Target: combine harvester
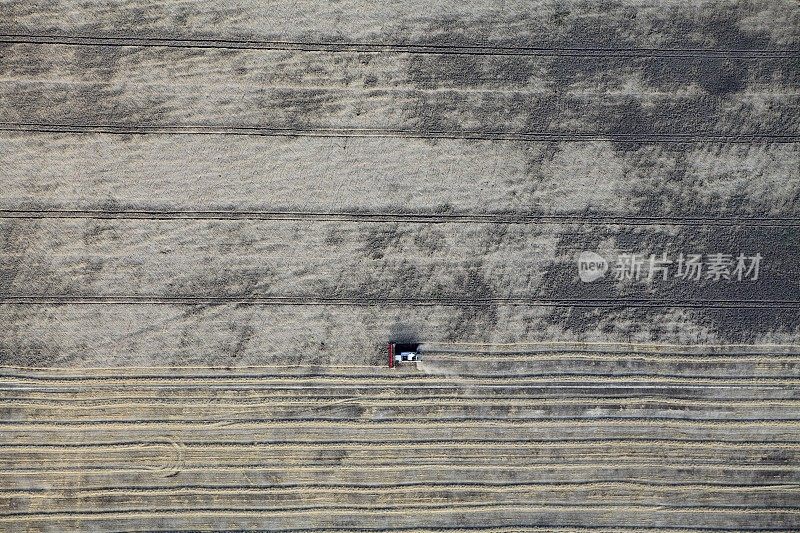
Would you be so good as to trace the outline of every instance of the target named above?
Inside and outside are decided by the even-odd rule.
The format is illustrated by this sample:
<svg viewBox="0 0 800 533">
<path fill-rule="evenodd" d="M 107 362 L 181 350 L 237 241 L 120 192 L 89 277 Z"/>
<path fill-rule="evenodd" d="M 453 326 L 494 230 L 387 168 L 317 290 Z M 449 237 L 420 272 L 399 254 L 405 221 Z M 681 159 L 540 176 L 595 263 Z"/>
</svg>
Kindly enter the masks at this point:
<svg viewBox="0 0 800 533">
<path fill-rule="evenodd" d="M 388 343 L 388 359 L 389 367 L 392 368 L 400 364 L 407 363 L 415 363 L 420 359 L 419 344 L 401 343 Z"/>
</svg>

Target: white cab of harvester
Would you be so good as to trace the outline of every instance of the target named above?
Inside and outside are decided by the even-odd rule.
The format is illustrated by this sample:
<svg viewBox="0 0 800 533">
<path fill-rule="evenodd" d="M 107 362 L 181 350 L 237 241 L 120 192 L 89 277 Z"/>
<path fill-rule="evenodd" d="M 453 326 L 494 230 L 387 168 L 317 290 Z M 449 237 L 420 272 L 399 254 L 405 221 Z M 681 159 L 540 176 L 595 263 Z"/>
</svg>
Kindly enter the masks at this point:
<svg viewBox="0 0 800 533">
<path fill-rule="evenodd" d="M 405 351 L 395 356 L 395 362 L 416 362 L 418 355 L 416 352 L 409 352 Z"/>
<path fill-rule="evenodd" d="M 389 367 L 394 367 L 398 364 L 407 363 L 415 363 L 419 361 L 420 355 L 418 348 L 419 344 L 411 344 L 389 343 L 388 345 Z"/>
</svg>

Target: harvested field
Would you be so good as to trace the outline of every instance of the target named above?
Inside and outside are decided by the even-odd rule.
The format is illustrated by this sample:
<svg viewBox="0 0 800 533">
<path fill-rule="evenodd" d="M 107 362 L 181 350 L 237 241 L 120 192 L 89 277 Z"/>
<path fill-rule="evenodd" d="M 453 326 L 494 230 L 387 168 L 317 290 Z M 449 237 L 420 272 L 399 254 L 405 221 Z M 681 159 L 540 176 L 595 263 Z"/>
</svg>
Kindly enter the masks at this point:
<svg viewBox="0 0 800 533">
<path fill-rule="evenodd" d="M 3 371 L 4 418 L 2 522 L 16 528 L 147 530 L 243 527 L 270 530 L 304 527 L 441 528 L 459 521 L 495 528 L 548 520 L 568 525 L 642 530 L 666 521 L 674 527 L 740 528 L 757 522 L 761 527 L 779 528 L 798 523 L 800 431 L 800 354 L 727 353 L 672 355 L 651 350 L 616 352 L 546 351 L 548 346 L 536 345 L 526 354 L 455 353 L 444 348 L 428 353 L 419 369 L 401 369 L 391 375 L 379 366 L 203 368 L 7 369 Z"/>
<path fill-rule="evenodd" d="M 498 532 L 798 531 L 800 524 L 800 4 L 792 0 L 451 1 L 337 2 L 0 0 L 0 531 L 289 531 Z M 388 369 L 387 342 L 420 344 L 420 362 Z"/>
</svg>

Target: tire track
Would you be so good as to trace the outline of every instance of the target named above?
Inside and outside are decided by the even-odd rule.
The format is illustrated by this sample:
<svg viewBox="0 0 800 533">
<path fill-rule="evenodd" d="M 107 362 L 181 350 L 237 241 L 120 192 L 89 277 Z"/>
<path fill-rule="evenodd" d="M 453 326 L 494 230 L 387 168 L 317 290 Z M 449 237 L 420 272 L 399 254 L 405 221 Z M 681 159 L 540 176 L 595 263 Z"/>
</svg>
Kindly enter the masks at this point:
<svg viewBox="0 0 800 533">
<path fill-rule="evenodd" d="M 558 224 L 605 225 L 625 225 L 646 226 L 657 225 L 680 226 L 698 226 L 789 227 L 800 227 L 800 222 L 797 217 L 716 217 L 674 216 L 596 215 L 571 215 L 524 213 L 465 213 L 457 214 L 435 213 L 418 213 L 295 211 L 180 211 L 132 210 L 109 211 L 77 209 L 73 210 L 55 209 L 32 210 L 18 209 L 0 209 L 0 218 L 35 220 L 42 219 L 155 220 L 252 220 L 275 221 L 332 222 L 431 224 L 472 224 L 476 223 L 504 225 Z"/>
<path fill-rule="evenodd" d="M 697 388 L 700 393 L 714 388 L 714 393 L 739 391 L 749 384 L 690 383 L 674 381 L 656 385 L 651 383 L 638 384 L 632 380 L 623 380 L 616 382 L 605 381 L 603 385 L 588 385 L 571 381 L 555 384 L 512 384 L 489 385 L 477 383 L 466 383 L 447 385 L 391 385 L 392 390 L 403 391 L 419 389 L 432 390 L 462 391 L 467 384 L 471 390 L 510 390 L 514 391 L 527 390 L 544 390 L 565 393 L 572 389 L 576 389 L 585 394 L 588 389 L 594 397 L 614 398 L 614 395 L 604 396 L 596 396 L 596 390 L 608 390 L 610 382 L 614 389 L 644 389 L 649 395 L 654 390 L 669 392 L 675 390 L 677 385 L 683 385 L 685 389 Z M 243 386 L 207 385 L 189 386 L 154 385 L 133 389 L 140 391 L 168 390 L 172 393 L 183 390 L 210 390 L 230 392 L 238 394 L 245 392 L 280 389 L 303 391 L 314 389 L 319 390 L 345 390 L 352 394 L 363 394 L 367 391 L 387 389 L 387 385 L 343 385 L 327 385 L 276 385 L 257 385 Z M 38 387 L 4 386 L 0 385 L 0 391 L 13 392 L 40 392 L 50 394 L 60 394 L 66 392 L 80 392 L 84 389 L 62 387 L 57 389 L 53 387 L 46 388 Z M 780 392 L 786 389 L 785 385 L 775 384 L 760 384 L 749 388 L 757 389 L 759 393 Z M 118 385 L 96 388 L 104 394 L 118 390 Z M 332 398 L 341 398 L 333 394 Z M 542 383 L 552 383 L 551 380 Z"/>
<path fill-rule="evenodd" d="M 312 531 L 319 533 L 376 533 L 380 532 L 393 533 L 475 533 L 479 532 L 500 533 L 534 533 L 538 532 L 553 533 L 616 533 L 629 532 L 644 533 L 648 532 L 661 533 L 668 531 L 672 533 L 724 533 L 763 532 L 765 529 L 711 529 L 703 527 L 693 528 L 686 528 L 682 526 L 664 526 L 656 528 L 620 525 L 606 526 L 525 526 L 473 526 L 465 527 L 461 526 L 426 528 L 388 527 L 360 528 L 355 530 L 351 527 L 330 527 L 316 528 Z M 308 529 L 291 528 L 247 530 L 257 533 L 309 533 Z M 197 533 L 197 529 L 178 529 L 174 528 L 166 529 L 148 528 L 145 533 Z M 144 533 L 142 529 L 126 530 L 115 530 L 116 533 Z M 217 533 L 241 533 L 241 529 L 231 529 L 221 530 L 217 529 Z M 774 533 L 796 533 L 788 530 L 769 529 Z"/>
<path fill-rule="evenodd" d="M 34 426 L 39 431 L 61 430 L 66 431 L 80 431 L 80 427 L 93 427 L 122 430 L 137 426 L 152 426 L 163 425 L 171 428 L 202 429 L 217 429 L 225 427 L 275 429 L 292 428 L 315 429 L 333 429 L 337 428 L 354 429 L 381 428 L 424 430 L 433 427 L 441 429 L 482 429 L 500 426 L 499 422 L 504 422 L 503 426 L 510 428 L 533 428 L 600 425 L 605 426 L 653 426 L 661 428 L 668 426 L 698 426 L 743 428 L 747 427 L 800 428 L 800 420 L 794 419 L 778 420 L 750 419 L 745 420 L 665 419 L 650 417 L 628 418 L 595 417 L 586 419 L 573 417 L 517 420 L 504 417 L 493 418 L 454 420 L 418 419 L 408 420 L 348 420 L 317 418 L 295 419 L 253 418 L 230 418 L 224 421 L 202 419 L 173 421 L 156 419 L 123 421 L 109 420 L 39 421 L 8 421 L 0 422 L 5 431 L 24 431 L 25 426 Z"/>
<path fill-rule="evenodd" d="M 207 306 L 230 305 L 337 306 L 380 306 L 395 305 L 421 307 L 487 307 L 496 305 L 546 307 L 615 308 L 637 307 L 650 308 L 666 308 L 775 309 L 785 309 L 800 310 L 800 300 L 778 300 L 774 299 L 754 300 L 680 300 L 658 301 L 644 299 L 618 298 L 553 299 L 530 297 L 476 297 L 468 295 L 448 297 L 380 297 L 358 296 L 345 297 L 325 296 L 153 296 L 139 295 L 0 295 L 0 305 L 200 305 Z"/>
<path fill-rule="evenodd" d="M 58 124 L 0 122 L 0 131 L 35 133 L 139 135 L 227 135 L 349 138 L 354 137 L 438 139 L 535 142 L 594 141 L 638 143 L 712 143 L 737 144 L 792 143 L 800 142 L 800 135 L 771 133 L 729 134 L 704 132 L 677 134 L 671 133 L 634 133 L 550 132 L 460 131 L 437 131 L 353 128 L 317 128 L 313 129 L 262 127 L 196 125 L 172 126 L 141 125 Z"/>
<path fill-rule="evenodd" d="M 517 46 L 418 44 L 350 42 L 311 42 L 260 40 L 177 38 L 156 38 L 121 36 L 1 34 L 0 42 L 12 44 L 29 44 L 118 47 L 202 48 L 213 49 L 246 49 L 346 53 L 386 53 L 448 55 L 475 55 L 567 57 L 612 57 L 635 58 L 639 57 L 692 58 L 730 58 L 751 60 L 800 57 L 798 50 L 764 49 L 648 48 L 616 48 L 524 47 Z"/>
<path fill-rule="evenodd" d="M 268 446 L 277 449 L 303 447 L 318 449 L 340 448 L 344 446 L 385 449 L 406 448 L 410 445 L 419 446 L 438 446 L 448 448 L 484 448 L 494 446 L 521 448 L 545 446 L 550 447 L 560 447 L 596 445 L 616 446 L 623 442 L 627 445 L 657 446 L 710 447 L 751 449 L 762 447 L 790 450 L 800 450 L 800 441 L 771 440 L 767 441 L 723 441 L 700 439 L 622 437 L 614 438 L 552 439 L 548 440 L 534 439 L 478 439 L 460 438 L 456 440 L 430 439 L 383 440 L 379 439 L 360 440 L 354 439 L 339 441 L 334 440 L 316 441 L 311 440 L 295 441 L 262 440 L 234 441 L 203 441 L 181 440 L 186 447 L 207 448 L 219 447 L 223 448 Z M 0 443 L 2 449 L 29 447 L 53 449 L 60 448 L 124 448 L 158 444 L 163 444 L 163 440 L 152 439 L 146 440 L 92 442 L 70 442 L 23 444 Z"/>
<path fill-rule="evenodd" d="M 662 526 L 657 528 L 619 525 L 581 526 L 534 526 L 524 524 L 517 526 L 449 526 L 430 528 L 392 527 L 382 527 L 378 526 L 355 529 L 351 527 L 326 527 L 313 529 L 314 533 L 382 533 L 514 533 L 627 533 L 631 532 L 642 533 L 730 533 L 763 532 L 768 530 L 762 528 L 754 529 L 726 529 L 702 527 L 668 526 Z M 141 529 L 116 529 L 118 523 L 108 527 L 115 527 L 114 532 L 119 533 L 175 533 L 196 533 L 197 529 L 182 529 L 174 527 L 169 529 L 160 529 L 156 527 L 149 527 L 145 530 Z M 309 533 L 309 529 L 299 529 L 289 526 L 279 529 L 249 529 L 255 533 Z M 219 533 L 241 533 L 241 529 L 235 529 L 233 523 L 230 529 L 214 529 Z M 786 529 L 768 529 L 773 533 L 797 533 Z"/>
<path fill-rule="evenodd" d="M 283 508 L 268 507 L 250 508 L 192 508 L 178 509 L 174 508 L 117 510 L 111 509 L 63 512 L 55 511 L 19 512 L 0 512 L 0 521 L 7 521 L 11 518 L 45 519 L 52 516 L 64 517 L 102 515 L 133 515 L 145 513 L 154 516 L 187 513 L 261 513 L 267 511 L 274 513 L 316 512 L 325 513 L 332 511 L 360 511 L 395 513 L 405 513 L 407 509 L 417 512 L 451 512 L 458 508 L 462 512 L 477 508 L 500 509 L 517 509 L 521 508 L 565 510 L 569 509 L 581 511 L 588 509 L 603 511 L 623 510 L 628 511 L 636 510 L 666 514 L 677 512 L 705 513 L 717 511 L 746 514 L 783 513 L 800 516 L 800 507 L 786 507 L 758 508 L 737 506 L 675 505 L 666 504 L 647 506 L 630 505 L 625 503 L 583 504 L 533 504 L 529 502 L 507 503 L 500 504 L 494 503 L 466 503 L 452 502 L 445 505 L 437 504 L 409 505 L 405 503 L 396 506 L 374 505 L 317 506 L 307 507 L 302 506 Z"/>
</svg>

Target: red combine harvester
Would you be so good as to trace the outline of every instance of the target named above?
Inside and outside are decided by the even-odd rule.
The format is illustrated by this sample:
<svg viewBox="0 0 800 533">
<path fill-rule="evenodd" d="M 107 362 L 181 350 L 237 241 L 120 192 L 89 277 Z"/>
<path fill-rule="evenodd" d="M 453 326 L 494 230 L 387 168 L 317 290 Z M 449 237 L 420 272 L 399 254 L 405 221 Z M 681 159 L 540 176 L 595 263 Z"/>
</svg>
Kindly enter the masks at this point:
<svg viewBox="0 0 800 533">
<path fill-rule="evenodd" d="M 415 362 L 419 361 L 419 344 L 401 343 L 388 343 L 388 359 L 389 367 L 392 368 L 399 364 Z"/>
</svg>

